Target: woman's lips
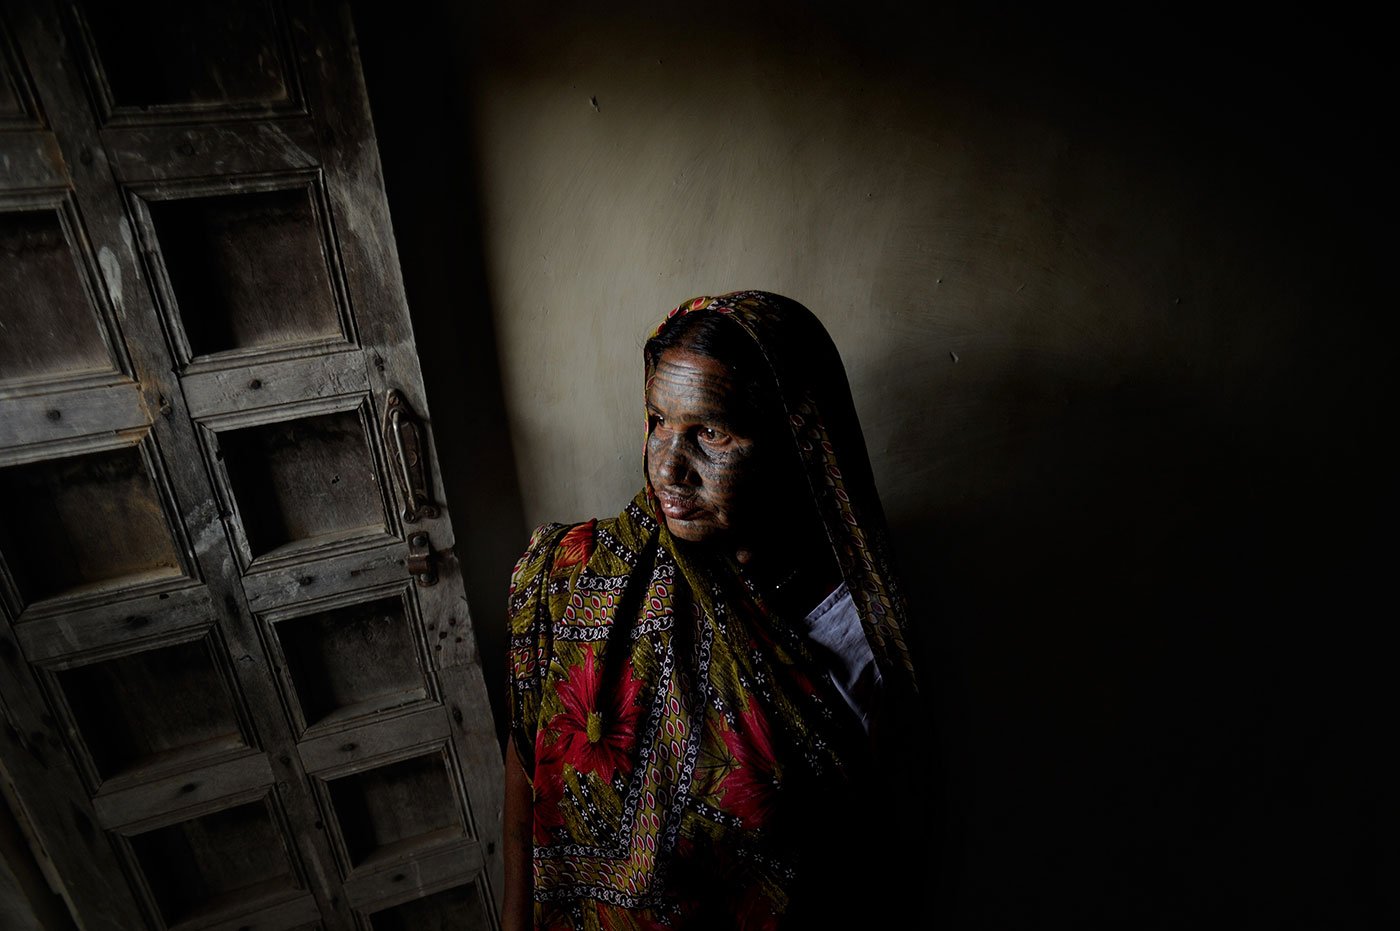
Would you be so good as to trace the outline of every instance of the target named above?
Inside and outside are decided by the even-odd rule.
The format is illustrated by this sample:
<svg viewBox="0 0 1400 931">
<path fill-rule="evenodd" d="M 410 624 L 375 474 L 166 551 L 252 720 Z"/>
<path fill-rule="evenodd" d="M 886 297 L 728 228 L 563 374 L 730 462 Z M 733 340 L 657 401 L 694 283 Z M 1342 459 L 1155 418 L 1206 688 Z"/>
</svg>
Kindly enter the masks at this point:
<svg viewBox="0 0 1400 931">
<path fill-rule="evenodd" d="M 658 497 L 663 513 L 670 519 L 685 520 L 690 518 L 700 510 L 691 498 L 672 495 L 665 492 L 659 492 Z"/>
</svg>

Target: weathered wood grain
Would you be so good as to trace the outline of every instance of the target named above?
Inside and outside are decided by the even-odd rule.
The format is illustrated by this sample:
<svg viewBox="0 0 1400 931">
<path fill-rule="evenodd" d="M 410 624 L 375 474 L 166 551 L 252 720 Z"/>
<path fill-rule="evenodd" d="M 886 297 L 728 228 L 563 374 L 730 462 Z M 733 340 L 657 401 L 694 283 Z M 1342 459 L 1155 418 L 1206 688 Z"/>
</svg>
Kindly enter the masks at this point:
<svg viewBox="0 0 1400 931">
<path fill-rule="evenodd" d="M 290 929 L 313 931 L 322 927 L 317 920 L 319 916 L 315 897 L 307 893 L 291 893 L 288 897 L 263 905 L 257 905 L 251 910 L 239 910 L 223 918 L 216 917 L 198 925 L 203 931 L 284 931 Z"/>
<path fill-rule="evenodd" d="M 7 178 L 6 187 L 12 189 L 45 189 L 64 188 L 68 187 L 68 179 L 54 136 L 45 130 L 34 129 L 26 131 L 11 131 L 0 134 L 0 170 Z"/>
<path fill-rule="evenodd" d="M 104 137 L 119 177 L 127 183 L 156 182 L 219 175 L 236 175 L 294 171 L 315 168 L 317 147 L 309 119 L 304 116 L 279 119 L 188 125 L 122 127 L 107 129 Z"/>
<path fill-rule="evenodd" d="M 167 638 L 181 631 L 209 626 L 216 614 L 208 589 L 197 583 L 178 589 L 121 601 L 108 601 L 85 608 L 41 617 L 16 625 L 15 632 L 20 646 L 29 662 L 41 665 L 61 657 L 137 645 L 149 639 Z"/>
<path fill-rule="evenodd" d="M 310 738 L 300 744 L 298 749 L 307 773 L 325 777 L 342 775 L 362 769 L 405 747 L 415 749 L 439 742 L 448 735 L 450 728 L 440 706 L 432 706 L 393 716 L 387 716 L 332 734 Z"/>
<path fill-rule="evenodd" d="M 265 407 L 277 407 L 307 400 L 350 395 L 363 396 L 369 389 L 363 352 L 352 351 L 313 355 L 307 358 L 247 365 L 204 373 L 189 373 L 183 380 L 186 401 L 194 417 L 201 418 Z"/>
<path fill-rule="evenodd" d="M 103 433 L 115 433 L 149 426 L 150 419 L 140 387 L 130 382 L 90 388 L 59 394 L 0 400 L 0 446 L 14 447 L 53 442 L 57 440 Z"/>
<path fill-rule="evenodd" d="M 427 892 L 453 886 L 470 879 L 481 869 L 482 861 L 480 845 L 472 840 L 442 847 L 382 871 L 353 877 L 345 887 L 353 908 L 364 909 L 419 897 Z"/>
<path fill-rule="evenodd" d="M 100 825 L 109 830 L 120 829 L 186 808 L 193 808 L 232 796 L 265 791 L 274 781 L 272 768 L 266 754 L 258 751 L 245 751 L 242 755 L 230 760 L 115 791 L 102 791 L 93 799 Z"/>
<path fill-rule="evenodd" d="M 244 577 L 244 588 L 250 610 L 260 612 L 269 611 L 287 605 L 312 601 L 346 591 L 375 587 L 399 581 L 406 577 L 404 547 L 401 540 L 353 552 L 320 556 L 314 566 L 296 565 L 264 569 Z"/>
</svg>

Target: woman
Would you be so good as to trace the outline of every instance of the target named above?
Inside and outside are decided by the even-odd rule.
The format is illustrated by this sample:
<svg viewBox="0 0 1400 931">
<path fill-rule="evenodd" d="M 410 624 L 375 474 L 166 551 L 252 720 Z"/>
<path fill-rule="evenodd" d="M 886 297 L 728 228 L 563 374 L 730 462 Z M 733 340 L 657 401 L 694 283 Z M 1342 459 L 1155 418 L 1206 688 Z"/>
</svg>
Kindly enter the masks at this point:
<svg viewBox="0 0 1400 931">
<path fill-rule="evenodd" d="M 888 793 L 871 791 L 881 751 L 892 743 L 891 714 L 914 696 L 914 677 L 905 642 L 906 610 L 889 563 L 884 522 L 840 357 L 823 327 L 804 306 L 776 294 L 749 291 L 691 300 L 672 312 L 646 345 L 646 486 L 616 519 L 538 528 L 511 578 L 511 736 L 506 758 L 506 928 L 797 928 L 820 916 L 826 928 L 844 905 L 864 921 L 893 900 L 891 864 L 907 862 L 879 832 L 892 824 Z"/>
</svg>

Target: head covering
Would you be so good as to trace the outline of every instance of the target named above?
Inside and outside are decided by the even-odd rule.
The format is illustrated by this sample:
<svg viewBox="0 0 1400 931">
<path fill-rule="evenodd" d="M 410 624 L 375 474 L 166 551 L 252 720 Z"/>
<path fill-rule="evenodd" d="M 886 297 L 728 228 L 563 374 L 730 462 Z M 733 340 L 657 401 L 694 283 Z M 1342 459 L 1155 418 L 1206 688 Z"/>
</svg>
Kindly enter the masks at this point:
<svg viewBox="0 0 1400 931">
<path fill-rule="evenodd" d="M 673 540 L 649 485 L 615 519 L 539 527 L 513 574 L 509 599 L 512 735 L 535 795 L 534 891 L 537 927 L 626 928 L 779 927 L 821 841 L 819 812 L 830 810 L 871 756 L 869 739 L 824 674 L 798 619 L 773 611 L 723 551 Z M 749 334 L 771 370 L 807 482 L 885 682 L 897 693 L 912 694 L 914 681 L 905 634 L 907 613 L 890 564 L 884 520 L 840 357 L 822 326 L 804 306 L 777 294 L 748 291 L 690 300 L 672 311 L 657 333 L 685 315 L 712 310 Z"/>
<path fill-rule="evenodd" d="M 888 532 L 844 367 L 830 335 L 811 311 L 794 300 L 769 292 L 748 289 L 715 297 L 696 297 L 673 309 L 652 334 L 656 336 L 689 314 L 710 310 L 731 319 L 751 337 L 770 368 L 811 491 L 845 579 L 855 599 L 871 645 L 884 676 L 913 680 L 913 668 L 906 642 L 907 608 L 891 564 Z"/>
</svg>

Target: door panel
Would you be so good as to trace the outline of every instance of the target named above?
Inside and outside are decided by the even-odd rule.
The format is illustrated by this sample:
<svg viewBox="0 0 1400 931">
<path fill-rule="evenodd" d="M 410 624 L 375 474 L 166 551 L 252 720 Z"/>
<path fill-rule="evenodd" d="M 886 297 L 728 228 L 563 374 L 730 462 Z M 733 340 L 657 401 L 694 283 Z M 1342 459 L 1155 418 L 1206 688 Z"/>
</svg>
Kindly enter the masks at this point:
<svg viewBox="0 0 1400 931">
<path fill-rule="evenodd" d="M 183 555 L 186 551 L 176 509 L 150 434 L 144 432 L 87 442 L 43 444 L 34 452 L 44 456 L 7 456 L 8 467 L 0 471 L 0 488 L 6 519 L 0 527 L 0 553 L 4 560 L 8 600 L 22 621 L 142 592 L 166 591 L 192 580 L 193 567 Z"/>
<path fill-rule="evenodd" d="M 370 548 L 403 537 L 393 515 L 382 457 L 376 443 L 368 393 L 290 402 L 275 407 L 244 410 L 196 419 L 202 443 L 222 503 L 241 567 L 248 573 L 350 550 Z"/>
<path fill-rule="evenodd" d="M 234 4 L 200 4 L 174 0 L 146 0 L 133 4 L 83 3 L 74 13 L 74 25 L 82 43 L 99 111 L 105 122 L 181 119 L 210 112 L 222 115 L 254 114 L 300 108 L 294 69 L 290 61 L 282 13 L 277 4 L 265 1 Z"/>
<path fill-rule="evenodd" d="M 167 2 L 69 4 L 34 0 L 7 6 L 0 49 L 0 152 L 11 164 L 0 187 L 0 632 L 0 709 L 8 724 L 1 762 L 87 928 L 351 927 L 493 927 L 499 875 L 500 762 L 436 466 L 433 441 L 348 15 L 338 3 L 190 4 Z M 386 434 L 391 397 L 410 434 L 406 446 Z"/>
<path fill-rule="evenodd" d="M 275 791 L 261 790 L 259 797 L 157 826 L 141 825 L 121 834 L 121 847 L 130 854 L 149 907 L 168 926 L 201 926 L 227 917 L 231 912 L 264 911 L 274 907 L 288 921 L 304 920 L 311 912 L 294 850 L 287 842 L 289 831 Z"/>
<path fill-rule="evenodd" d="M 216 183 L 142 185 L 128 187 L 146 251 L 159 286 L 160 303 L 179 360 L 187 372 L 279 357 L 304 356 L 353 343 L 350 311 L 335 258 L 334 241 L 327 223 L 323 182 L 318 173 L 300 172 L 271 177 L 227 175 Z"/>
<path fill-rule="evenodd" d="M 85 653 L 79 662 L 51 661 L 43 666 L 53 705 L 67 725 L 72 750 L 93 793 L 104 794 L 122 786 L 145 784 L 157 775 L 236 755 L 245 755 L 255 742 L 235 682 L 228 677 L 229 659 L 216 629 L 207 626 L 152 639 L 142 638 L 140 649 L 129 649 L 136 637 L 128 637 L 118 653 Z"/>
<path fill-rule="evenodd" d="M 0 285 L 0 298 L 8 305 L 6 341 L 0 355 L 0 371 L 6 386 L 42 380 L 59 380 L 86 373 L 110 373 L 116 370 L 103 316 L 94 306 L 92 295 L 97 292 L 95 266 L 79 247 L 70 205 L 65 200 L 49 205 L 33 201 L 31 210 L 19 210 L 14 202 L 0 217 L 0 251 L 7 256 Z"/>
<path fill-rule="evenodd" d="M 428 662 L 422 624 L 412 590 L 397 582 L 386 588 L 356 590 L 353 594 L 301 604 L 297 608 L 259 615 L 267 639 L 282 674 L 280 680 L 295 729 L 303 736 L 313 737 L 392 712 L 409 711 L 440 700 Z"/>
<path fill-rule="evenodd" d="M 371 921 L 372 931 L 448 931 L 484 920 L 486 909 L 477 891 L 469 887 L 458 886 L 448 888 L 425 897 L 408 900 L 400 904 L 374 912 Z"/>
<path fill-rule="evenodd" d="M 0 346 L 0 396 L 14 396 L 56 385 L 67 387 L 106 382 L 129 371 L 115 338 L 115 320 L 99 267 L 100 256 L 93 255 L 74 200 L 65 192 L 7 190 L 0 193 L 0 297 L 7 309 L 5 338 Z M 30 144 L 30 156 L 58 159 L 49 135 L 26 134 L 0 151 L 1 157 Z M 65 183 L 61 166 L 52 163 L 22 179 L 37 184 Z"/>
</svg>

